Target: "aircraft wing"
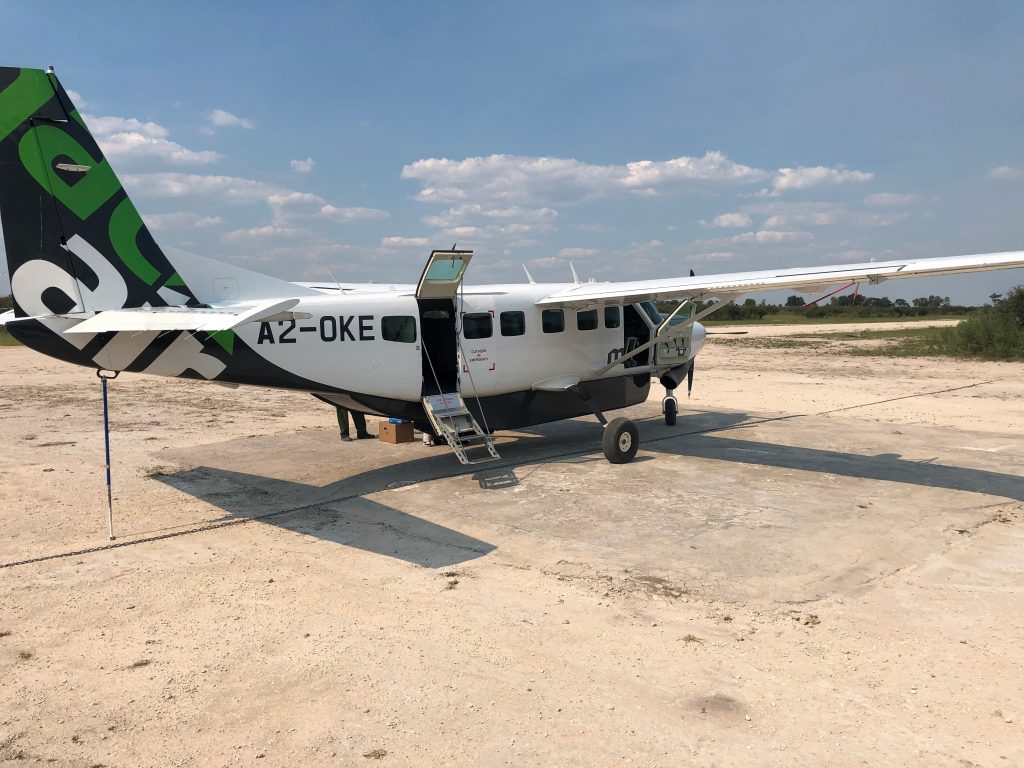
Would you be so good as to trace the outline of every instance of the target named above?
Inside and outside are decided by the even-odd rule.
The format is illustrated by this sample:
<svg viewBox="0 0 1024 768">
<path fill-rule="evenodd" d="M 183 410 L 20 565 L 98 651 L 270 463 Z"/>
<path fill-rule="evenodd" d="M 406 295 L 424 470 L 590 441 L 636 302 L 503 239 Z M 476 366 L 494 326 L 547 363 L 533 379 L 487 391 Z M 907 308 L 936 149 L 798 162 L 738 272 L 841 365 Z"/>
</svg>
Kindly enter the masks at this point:
<svg viewBox="0 0 1024 768">
<path fill-rule="evenodd" d="M 166 331 L 198 331 L 213 332 L 230 330 L 246 323 L 258 322 L 291 309 L 299 303 L 298 298 L 250 303 L 229 304 L 207 308 L 178 307 L 134 308 L 102 311 L 63 332 L 68 333 L 83 333 Z"/>
<path fill-rule="evenodd" d="M 1024 251 L 897 261 L 830 265 L 627 282 L 579 284 L 539 300 L 537 305 L 579 308 L 604 302 L 631 303 L 648 300 L 693 299 L 732 297 L 754 292 L 788 289 L 806 293 L 854 283 L 879 283 L 886 280 L 945 275 L 1024 267 Z"/>
</svg>

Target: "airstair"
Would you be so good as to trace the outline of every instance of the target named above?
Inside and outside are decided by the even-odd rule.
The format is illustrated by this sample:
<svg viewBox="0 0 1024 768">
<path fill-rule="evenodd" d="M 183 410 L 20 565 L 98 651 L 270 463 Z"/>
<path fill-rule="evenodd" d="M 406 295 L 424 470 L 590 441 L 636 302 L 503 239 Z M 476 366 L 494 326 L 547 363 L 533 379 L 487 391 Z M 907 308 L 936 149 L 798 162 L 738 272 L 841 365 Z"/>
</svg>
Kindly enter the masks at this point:
<svg viewBox="0 0 1024 768">
<path fill-rule="evenodd" d="M 460 393 L 454 392 L 423 397 L 422 401 L 427 416 L 437 435 L 445 439 L 463 465 L 470 465 L 490 462 L 500 458 L 494 446 L 492 437 L 481 428 L 466 406 Z M 488 455 L 479 454 L 484 448 Z M 474 451 L 474 456 L 470 456 L 467 451 Z"/>
</svg>

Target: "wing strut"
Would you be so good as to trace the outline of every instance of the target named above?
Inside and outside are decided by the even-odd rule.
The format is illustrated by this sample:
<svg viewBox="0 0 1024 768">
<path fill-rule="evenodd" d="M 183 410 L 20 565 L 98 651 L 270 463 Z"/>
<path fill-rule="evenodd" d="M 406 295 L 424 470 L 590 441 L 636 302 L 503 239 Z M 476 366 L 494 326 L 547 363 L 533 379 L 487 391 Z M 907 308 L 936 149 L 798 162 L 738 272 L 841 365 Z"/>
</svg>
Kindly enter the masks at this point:
<svg viewBox="0 0 1024 768">
<path fill-rule="evenodd" d="M 679 325 L 669 326 L 667 321 L 663 322 L 654 338 L 607 365 L 592 372 L 593 376 L 601 376 L 642 352 L 678 335 L 696 322 L 733 302 L 743 294 L 735 294 L 728 296 L 722 296 L 723 300 L 716 303 L 693 315 Z M 681 304 L 669 318 L 670 319 L 678 312 L 682 305 Z"/>
</svg>

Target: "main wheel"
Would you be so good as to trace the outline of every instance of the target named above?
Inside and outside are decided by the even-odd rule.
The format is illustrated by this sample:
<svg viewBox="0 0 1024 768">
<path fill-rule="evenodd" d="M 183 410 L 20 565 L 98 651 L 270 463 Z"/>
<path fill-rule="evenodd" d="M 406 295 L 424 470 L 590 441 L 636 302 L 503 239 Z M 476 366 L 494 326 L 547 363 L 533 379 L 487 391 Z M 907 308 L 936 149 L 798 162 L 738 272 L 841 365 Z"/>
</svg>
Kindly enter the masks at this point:
<svg viewBox="0 0 1024 768">
<path fill-rule="evenodd" d="M 615 464 L 623 464 L 632 461 L 636 454 L 639 446 L 639 438 L 637 426 L 631 421 L 625 418 L 620 417 L 611 421 L 605 428 L 602 444 L 604 454 L 609 462 Z"/>
<path fill-rule="evenodd" d="M 678 405 L 675 398 L 669 398 L 665 400 L 664 407 L 665 424 L 669 426 L 674 426 L 677 422 L 677 417 Z"/>
</svg>

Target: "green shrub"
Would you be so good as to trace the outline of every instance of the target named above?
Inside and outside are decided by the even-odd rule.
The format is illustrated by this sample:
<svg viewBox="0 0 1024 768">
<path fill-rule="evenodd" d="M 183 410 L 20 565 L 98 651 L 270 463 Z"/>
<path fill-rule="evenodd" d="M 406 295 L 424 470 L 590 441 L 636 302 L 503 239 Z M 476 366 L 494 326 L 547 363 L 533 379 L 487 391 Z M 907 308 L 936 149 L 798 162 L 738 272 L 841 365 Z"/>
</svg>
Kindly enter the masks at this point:
<svg viewBox="0 0 1024 768">
<path fill-rule="evenodd" d="M 1024 360 L 1024 286 L 1019 286 L 1011 291 L 1005 299 L 1000 299 L 992 307 L 986 307 L 969 319 L 949 328 L 936 329 L 931 341 L 932 352 L 945 355 L 975 357 L 990 360 Z"/>
</svg>

